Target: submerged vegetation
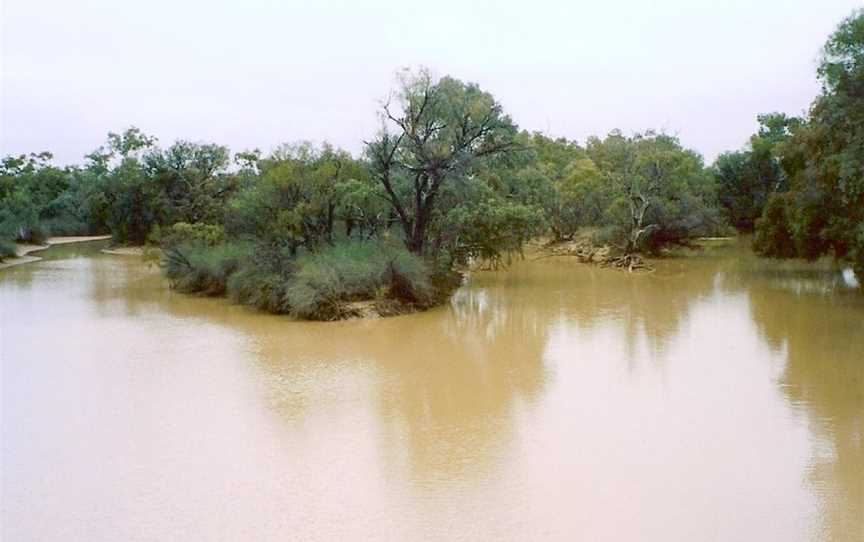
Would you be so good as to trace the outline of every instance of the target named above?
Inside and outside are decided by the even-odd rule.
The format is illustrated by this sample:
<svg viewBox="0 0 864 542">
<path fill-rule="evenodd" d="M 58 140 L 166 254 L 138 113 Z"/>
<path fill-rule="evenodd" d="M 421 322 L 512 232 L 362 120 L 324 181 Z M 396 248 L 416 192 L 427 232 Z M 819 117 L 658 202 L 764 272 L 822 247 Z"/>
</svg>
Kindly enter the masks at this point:
<svg viewBox="0 0 864 542">
<path fill-rule="evenodd" d="M 689 245 L 696 237 L 755 231 L 754 249 L 765 256 L 816 258 L 825 254 L 852 261 L 857 272 L 864 274 L 864 105 L 864 14 L 857 12 L 844 21 L 826 45 L 819 72 L 824 88 L 805 119 L 777 113 L 759 116 L 760 127 L 745 150 L 722 154 L 711 167 L 673 136 L 652 131 L 628 135 L 617 131 L 579 143 L 520 130 L 492 95 L 476 85 L 449 77 L 435 78 L 425 71 L 401 73 L 396 91 L 380 107 L 381 128 L 356 156 L 326 144 L 285 144 L 266 155 L 257 149 L 233 154 L 221 145 L 178 141 L 166 148 L 136 128 L 109 134 L 106 144 L 87 156 L 84 165 L 57 167 L 48 153 L 5 158 L 0 165 L 0 259 L 14 255 L 14 241 L 40 243 L 49 235 L 110 233 L 116 243 L 162 246 L 165 272 L 179 291 L 232 298 L 263 310 L 313 319 L 335 319 L 371 312 L 392 314 L 439 305 L 459 283 L 458 270 L 475 263 L 496 268 L 533 238 L 547 237 L 558 243 L 579 243 L 589 262 L 598 258 L 633 270 L 641 255 L 658 255 L 672 245 Z"/>
</svg>

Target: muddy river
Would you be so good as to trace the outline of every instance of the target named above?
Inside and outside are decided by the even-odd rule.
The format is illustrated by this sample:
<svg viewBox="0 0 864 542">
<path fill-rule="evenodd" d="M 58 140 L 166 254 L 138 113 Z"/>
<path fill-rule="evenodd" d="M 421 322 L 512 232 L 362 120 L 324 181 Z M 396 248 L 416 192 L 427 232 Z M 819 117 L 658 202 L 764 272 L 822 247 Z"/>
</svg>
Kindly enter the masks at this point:
<svg viewBox="0 0 864 542">
<path fill-rule="evenodd" d="M 311 323 L 258 313 L 223 300 L 192 297 L 170 291 L 158 270 L 135 257 L 100 254 L 104 242 L 56 247 L 40 254 L 45 260 L 0 271 L 0 428 L 2 439 L 0 537 L 5 541 L 331 540 L 864 541 L 864 297 L 850 272 L 829 263 L 762 262 L 738 242 L 661 262 L 655 273 L 636 276 L 579 264 L 568 258 L 520 261 L 505 271 L 474 273 L 445 308 L 382 320 Z"/>
</svg>

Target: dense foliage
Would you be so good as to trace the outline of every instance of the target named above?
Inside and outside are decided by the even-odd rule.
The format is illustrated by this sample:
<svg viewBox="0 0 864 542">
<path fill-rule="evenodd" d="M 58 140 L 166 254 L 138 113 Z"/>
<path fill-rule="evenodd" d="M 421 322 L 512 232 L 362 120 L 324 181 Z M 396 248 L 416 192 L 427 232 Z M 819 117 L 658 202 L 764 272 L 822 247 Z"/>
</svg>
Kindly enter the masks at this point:
<svg viewBox="0 0 864 542">
<path fill-rule="evenodd" d="M 814 101 L 805 119 L 793 119 L 776 114 L 762 121 L 763 127 L 754 139 L 752 155 L 765 147 L 769 148 L 770 160 L 765 160 L 752 172 L 734 155 L 726 155 L 717 163 L 721 186 L 730 188 L 721 190 L 721 201 L 727 196 L 732 216 L 743 216 L 748 221 L 756 215 L 754 249 L 762 255 L 781 258 L 798 257 L 814 259 L 827 254 L 851 262 L 859 276 L 864 276 L 864 10 L 859 10 L 843 21 L 825 45 L 818 70 L 823 92 Z M 737 202 L 735 196 L 757 184 L 758 188 Z"/>
<path fill-rule="evenodd" d="M 626 252 L 634 252 L 646 248 L 654 252 L 667 245 L 685 243 L 694 236 L 710 234 L 722 226 L 715 205 L 716 196 L 712 177 L 704 167 L 701 155 L 683 148 L 675 137 L 651 132 L 630 137 L 614 132 L 604 139 L 590 138 L 587 147 L 588 156 L 599 171 L 599 180 L 587 180 L 598 187 L 594 194 L 599 224 L 608 227 L 612 237 L 622 242 Z"/>
<path fill-rule="evenodd" d="M 760 127 L 757 133 L 752 136 L 748 148 L 742 151 L 728 152 L 721 155 L 714 164 L 715 175 L 717 179 L 718 200 L 729 223 L 740 231 L 753 232 L 756 221 L 762 214 L 768 201 L 772 194 L 786 192 L 789 188 L 788 178 L 780 164 L 779 151 L 783 143 L 789 139 L 793 130 L 800 126 L 801 119 L 788 117 L 780 112 L 758 116 Z"/>
<path fill-rule="evenodd" d="M 91 227 L 87 210 L 83 208 L 79 193 L 82 181 L 74 168 L 59 168 L 50 164 L 51 153 L 42 153 L 28 156 L 7 157 L 0 162 L 0 241 L 5 241 L 7 248 L 10 241 L 41 243 L 49 234 L 72 235 L 87 232 Z"/>
</svg>

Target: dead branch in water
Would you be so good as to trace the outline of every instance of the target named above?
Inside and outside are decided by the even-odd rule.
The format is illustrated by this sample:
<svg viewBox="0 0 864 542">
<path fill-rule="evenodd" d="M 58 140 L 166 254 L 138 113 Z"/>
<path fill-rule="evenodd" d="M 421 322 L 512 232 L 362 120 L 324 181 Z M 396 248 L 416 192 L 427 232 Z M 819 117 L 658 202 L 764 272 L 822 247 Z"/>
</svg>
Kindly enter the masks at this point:
<svg viewBox="0 0 864 542">
<path fill-rule="evenodd" d="M 628 272 L 651 272 L 655 270 L 642 255 L 635 253 L 621 253 L 620 249 L 616 249 L 607 245 L 597 247 L 585 239 L 575 242 L 571 242 L 554 245 L 548 245 L 542 250 L 546 253 L 531 259 L 534 261 L 545 258 L 560 256 L 577 257 L 581 263 L 591 263 L 606 267 L 624 270 Z"/>
</svg>

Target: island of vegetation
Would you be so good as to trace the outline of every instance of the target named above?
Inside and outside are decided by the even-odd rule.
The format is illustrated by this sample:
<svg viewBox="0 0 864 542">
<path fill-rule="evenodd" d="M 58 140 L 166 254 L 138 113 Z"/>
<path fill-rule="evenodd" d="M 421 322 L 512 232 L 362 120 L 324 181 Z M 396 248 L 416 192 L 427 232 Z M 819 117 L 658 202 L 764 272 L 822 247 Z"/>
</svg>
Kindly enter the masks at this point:
<svg viewBox="0 0 864 542">
<path fill-rule="evenodd" d="M 271 312 L 309 319 L 329 320 L 369 314 L 398 314 L 442 304 L 460 283 L 460 270 L 472 264 L 496 267 L 534 238 L 544 238 L 589 260 L 633 270 L 645 266 L 641 255 L 659 255 L 670 246 L 688 245 L 698 237 L 755 231 L 753 249 L 767 257 L 815 259 L 825 255 L 850 262 L 858 276 L 864 276 L 864 12 L 858 10 L 842 22 L 826 44 L 817 70 L 823 89 L 803 118 L 774 113 L 759 116 L 759 129 L 745 149 L 723 154 L 710 166 L 672 135 L 651 131 L 630 135 L 617 131 L 579 143 L 520 130 L 489 92 L 451 77 L 434 78 L 428 71 L 404 71 L 392 96 L 381 105 L 381 128 L 366 141 L 359 157 L 326 144 L 284 144 L 268 154 L 255 150 L 233 154 L 218 144 L 179 141 L 165 148 L 136 128 L 109 134 L 107 143 L 87 156 L 82 166 L 54 166 L 49 153 L 5 157 L 0 166 L 0 260 L 16 255 L 16 243 L 42 244 L 49 235 L 111 235 L 116 245 L 160 245 L 164 271 L 178 291 L 221 296 Z"/>
</svg>

